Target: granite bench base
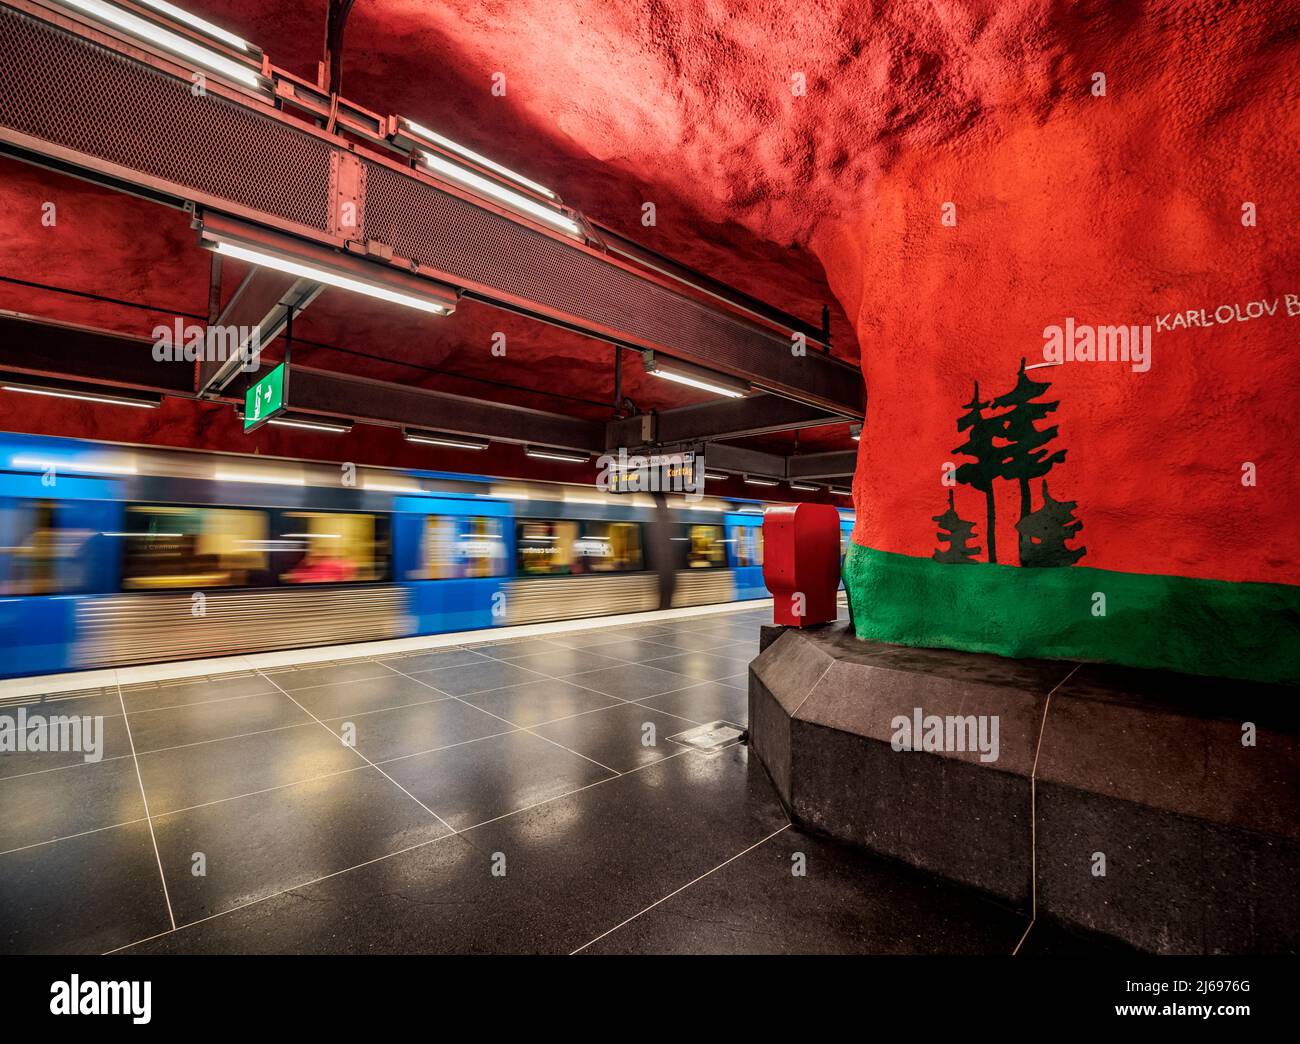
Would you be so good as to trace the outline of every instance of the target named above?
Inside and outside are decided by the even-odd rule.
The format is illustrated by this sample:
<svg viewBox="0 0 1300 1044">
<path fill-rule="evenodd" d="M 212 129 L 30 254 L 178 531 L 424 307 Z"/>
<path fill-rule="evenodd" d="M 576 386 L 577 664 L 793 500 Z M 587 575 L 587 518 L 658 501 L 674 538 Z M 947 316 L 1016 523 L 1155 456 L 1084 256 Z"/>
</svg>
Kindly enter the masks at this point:
<svg viewBox="0 0 1300 1044">
<path fill-rule="evenodd" d="M 1026 912 L 1114 937 L 1144 950 L 1177 953 L 1296 952 L 1300 947 L 1300 689 L 1063 661 L 1025 660 L 860 641 L 842 624 L 806 629 L 766 628 L 749 674 L 750 743 L 794 819 L 805 828 L 880 853 L 982 891 Z"/>
</svg>

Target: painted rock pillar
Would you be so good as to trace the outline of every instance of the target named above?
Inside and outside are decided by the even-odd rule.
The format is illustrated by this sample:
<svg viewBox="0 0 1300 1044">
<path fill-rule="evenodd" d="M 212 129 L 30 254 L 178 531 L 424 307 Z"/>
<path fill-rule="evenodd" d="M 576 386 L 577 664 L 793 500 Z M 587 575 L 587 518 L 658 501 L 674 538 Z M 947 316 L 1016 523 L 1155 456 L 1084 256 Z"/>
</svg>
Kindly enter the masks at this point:
<svg viewBox="0 0 1300 1044">
<path fill-rule="evenodd" d="M 857 521 L 845 576 L 861 638 L 1025 656 L 1069 657 L 1260 680 L 1300 682 L 1300 246 L 1295 187 L 1300 178 L 1295 147 L 1300 118 L 1295 91 L 1260 58 L 1261 39 L 1165 27 L 1182 44 L 1143 67 L 1116 53 L 1092 58 L 1109 77 L 1075 63 L 1072 83 L 1050 104 L 945 149 L 911 149 L 883 174 L 852 215 L 823 236 L 818 251 L 860 338 L 869 403 L 854 487 Z"/>
</svg>

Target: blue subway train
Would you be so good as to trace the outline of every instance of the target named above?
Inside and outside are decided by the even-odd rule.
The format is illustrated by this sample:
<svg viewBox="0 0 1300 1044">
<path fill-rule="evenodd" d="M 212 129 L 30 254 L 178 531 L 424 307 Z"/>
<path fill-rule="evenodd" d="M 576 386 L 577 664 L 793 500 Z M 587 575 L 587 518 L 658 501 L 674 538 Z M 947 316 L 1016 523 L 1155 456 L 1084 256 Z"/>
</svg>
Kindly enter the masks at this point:
<svg viewBox="0 0 1300 1044">
<path fill-rule="evenodd" d="M 0 433 L 0 677 L 396 638 L 764 597 L 761 501 L 608 494 L 587 486 L 143 447 Z M 853 522 L 842 514 L 844 541 Z"/>
</svg>

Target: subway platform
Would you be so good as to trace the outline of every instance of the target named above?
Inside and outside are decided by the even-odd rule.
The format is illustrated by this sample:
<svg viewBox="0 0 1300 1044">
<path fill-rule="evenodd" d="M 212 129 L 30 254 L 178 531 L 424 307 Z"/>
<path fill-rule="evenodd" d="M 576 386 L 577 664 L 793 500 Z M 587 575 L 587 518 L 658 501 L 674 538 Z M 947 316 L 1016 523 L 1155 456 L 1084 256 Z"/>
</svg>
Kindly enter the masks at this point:
<svg viewBox="0 0 1300 1044">
<path fill-rule="evenodd" d="M 97 672 L 88 675 L 4 682 L 2 714 L 102 716 L 103 744 L 97 762 L 78 752 L 9 752 L 0 757 L 0 928 L 6 953 L 371 953 L 1034 953 L 1088 946 L 970 892 L 793 828 L 766 773 L 735 734 L 747 725 L 747 667 L 771 608 L 749 604 L 499 630 L 486 642 L 467 635 Z M 716 722 L 713 746 L 692 744 L 692 733 Z"/>
</svg>

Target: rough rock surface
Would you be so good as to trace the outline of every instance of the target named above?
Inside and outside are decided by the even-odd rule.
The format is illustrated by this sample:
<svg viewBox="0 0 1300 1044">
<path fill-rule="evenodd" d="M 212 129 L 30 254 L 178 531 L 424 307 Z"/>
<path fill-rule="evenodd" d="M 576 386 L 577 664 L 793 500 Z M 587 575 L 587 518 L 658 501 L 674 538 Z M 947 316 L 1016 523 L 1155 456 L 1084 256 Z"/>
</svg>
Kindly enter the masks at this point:
<svg viewBox="0 0 1300 1044">
<path fill-rule="evenodd" d="M 944 508 L 943 464 L 962 462 L 955 423 L 976 379 L 987 396 L 1008 390 L 1021 357 L 1042 362 L 1044 326 L 1072 317 L 1080 324 L 1153 324 L 1176 312 L 1265 301 L 1277 314 L 1247 321 L 1153 331 L 1152 369 L 1142 374 L 1118 363 L 1071 363 L 1046 370 L 1066 458 L 1048 477 L 1054 497 L 1077 502 L 1087 567 L 1223 579 L 1296 582 L 1294 506 L 1299 462 L 1290 429 L 1300 384 L 1286 294 L 1300 294 L 1295 190 L 1300 11 L 1290 2 L 863 3 L 658 2 L 362 0 L 349 22 L 343 91 L 365 105 L 422 120 L 552 186 L 595 217 L 787 309 L 815 318 L 828 282 L 858 336 L 871 406 L 855 485 L 859 544 L 927 558 L 935 546 L 933 518 Z M 56 240 L 5 210 L 4 270 L 201 312 L 207 269 L 180 217 L 60 180 L 68 220 Z M 483 358 L 494 315 L 431 327 L 322 300 L 302 335 L 509 382 Z M 261 44 L 279 65 L 313 76 L 323 34 L 324 4 L 274 7 L 244 0 L 193 0 L 193 9 Z M 607 367 L 585 365 L 601 347 L 546 329 L 519 330 L 519 362 L 540 385 L 601 403 L 609 397 Z M 1015 562 L 1018 498 L 1012 483 L 999 484 L 999 560 Z M 955 505 L 985 545 L 983 494 L 959 487 Z M 5 187 L 30 203 L 45 190 L 5 167 Z M 107 310 L 57 299 L 61 315 L 97 322 Z M 688 400 L 639 385 L 632 389 L 648 406 Z M 341 368 L 390 375 L 380 362 L 330 359 Z M 0 306 L 23 308 L 35 295 L 4 286 Z M 175 419 L 188 438 L 205 422 L 197 411 Z M 641 228 L 640 205 L 657 202 L 659 225 Z M 114 326 L 140 329 L 140 313 L 117 313 Z M 1241 485 L 1243 463 L 1257 466 L 1258 486 Z M 491 93 L 495 72 L 505 73 L 506 96 Z M 1257 224 L 1242 225 L 1245 202 L 1255 204 Z M 85 229 L 94 229 L 98 251 L 85 255 Z M 942 224 L 944 203 L 955 204 L 956 225 Z"/>
</svg>

